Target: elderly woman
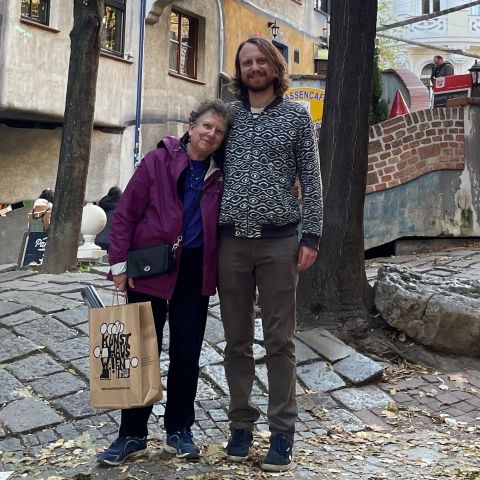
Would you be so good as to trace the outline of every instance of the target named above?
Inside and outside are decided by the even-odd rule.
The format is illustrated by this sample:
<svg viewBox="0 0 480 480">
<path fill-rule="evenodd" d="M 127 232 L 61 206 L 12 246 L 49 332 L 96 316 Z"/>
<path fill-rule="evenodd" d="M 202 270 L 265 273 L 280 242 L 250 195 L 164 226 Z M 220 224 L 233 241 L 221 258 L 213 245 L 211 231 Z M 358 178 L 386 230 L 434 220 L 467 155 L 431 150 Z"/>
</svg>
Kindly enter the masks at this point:
<svg viewBox="0 0 480 480">
<path fill-rule="evenodd" d="M 166 136 L 154 151 L 147 154 L 135 172 L 124 192 L 115 213 L 110 235 L 109 261 L 115 286 L 121 291 L 126 291 L 129 302 L 151 302 L 156 327 L 158 344 L 160 351 L 168 304 L 170 339 L 169 352 L 170 362 L 167 381 L 168 394 L 164 418 L 164 427 L 166 431 L 166 449 L 182 458 L 197 459 L 200 451 L 194 442 L 190 428 L 194 422 L 194 403 L 198 381 L 199 361 L 206 323 L 209 295 L 215 294 L 217 277 L 217 224 L 223 187 L 222 173 L 213 154 L 222 144 L 231 122 L 228 110 L 220 100 L 203 102 L 197 110 L 191 113 L 188 132 L 180 139 Z M 97 458 L 101 464 L 116 465 L 123 463 L 127 458 L 141 455 L 147 452 L 147 423 L 153 406 L 122 410 L 119 437 Z M 128 252 L 164 244 L 177 244 L 176 268 L 173 272 L 135 278 L 127 278 L 126 263 Z"/>
</svg>

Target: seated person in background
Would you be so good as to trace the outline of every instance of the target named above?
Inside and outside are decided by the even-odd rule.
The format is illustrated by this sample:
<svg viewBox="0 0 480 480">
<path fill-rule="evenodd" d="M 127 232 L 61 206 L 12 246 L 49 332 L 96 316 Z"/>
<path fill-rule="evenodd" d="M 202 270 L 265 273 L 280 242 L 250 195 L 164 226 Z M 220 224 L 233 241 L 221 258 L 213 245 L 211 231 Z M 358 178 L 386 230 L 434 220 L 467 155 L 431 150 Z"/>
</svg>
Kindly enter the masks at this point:
<svg viewBox="0 0 480 480">
<path fill-rule="evenodd" d="M 54 192 L 50 189 L 45 189 L 35 201 L 33 207 L 31 214 L 28 216 L 32 218 L 29 225 L 29 231 L 48 231 L 49 226 L 50 222 L 50 217 L 53 204 Z"/>
</svg>

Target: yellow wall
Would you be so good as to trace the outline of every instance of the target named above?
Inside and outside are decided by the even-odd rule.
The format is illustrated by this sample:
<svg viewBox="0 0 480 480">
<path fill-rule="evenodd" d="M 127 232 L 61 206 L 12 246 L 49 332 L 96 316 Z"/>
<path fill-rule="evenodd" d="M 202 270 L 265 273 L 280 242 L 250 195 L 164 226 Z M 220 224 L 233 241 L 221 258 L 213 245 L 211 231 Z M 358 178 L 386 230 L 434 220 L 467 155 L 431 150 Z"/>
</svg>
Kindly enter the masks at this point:
<svg viewBox="0 0 480 480">
<path fill-rule="evenodd" d="M 251 7 L 238 0 L 224 0 L 225 36 L 225 72 L 232 75 L 234 71 L 234 62 L 238 45 L 244 40 L 252 36 L 260 36 L 272 41 L 271 29 L 266 25 L 275 19 L 280 29 L 277 39 L 288 46 L 289 62 L 289 74 L 312 74 L 314 70 L 313 54 L 314 50 L 314 39 L 308 35 L 285 22 Z M 292 6 L 303 10 L 306 6 L 289 0 L 276 0 L 280 2 L 288 1 Z M 294 49 L 300 50 L 300 63 L 294 63 Z M 284 14 L 288 13 L 288 9 Z"/>
</svg>

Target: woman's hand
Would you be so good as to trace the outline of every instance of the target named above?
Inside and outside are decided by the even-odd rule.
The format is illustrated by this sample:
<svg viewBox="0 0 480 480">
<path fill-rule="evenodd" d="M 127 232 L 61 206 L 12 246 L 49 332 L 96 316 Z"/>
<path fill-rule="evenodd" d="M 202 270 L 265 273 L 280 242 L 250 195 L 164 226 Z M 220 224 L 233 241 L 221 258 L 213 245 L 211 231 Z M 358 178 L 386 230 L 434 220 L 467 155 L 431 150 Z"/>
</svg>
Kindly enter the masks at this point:
<svg viewBox="0 0 480 480">
<path fill-rule="evenodd" d="M 126 273 L 124 273 L 117 275 L 113 275 L 113 281 L 116 289 L 117 289 L 121 292 L 126 292 L 127 280 L 128 282 L 128 286 L 131 288 L 135 288 L 133 278 L 129 278 Z"/>
</svg>

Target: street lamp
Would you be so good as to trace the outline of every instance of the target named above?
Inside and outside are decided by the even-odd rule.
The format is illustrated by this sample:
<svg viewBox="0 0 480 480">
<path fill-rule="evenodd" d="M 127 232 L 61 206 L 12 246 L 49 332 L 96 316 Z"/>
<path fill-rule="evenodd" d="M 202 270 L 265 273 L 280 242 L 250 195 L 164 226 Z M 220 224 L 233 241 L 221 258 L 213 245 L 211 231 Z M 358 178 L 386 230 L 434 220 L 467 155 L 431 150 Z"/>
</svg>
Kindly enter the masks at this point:
<svg viewBox="0 0 480 480">
<path fill-rule="evenodd" d="M 268 27 L 271 29 L 273 38 L 276 38 L 278 34 L 280 27 L 276 24 L 276 20 L 272 22 L 269 21 L 268 23 Z"/>
<path fill-rule="evenodd" d="M 474 97 L 480 97 L 480 65 L 476 59 L 475 62 L 469 70 L 470 73 L 472 78 L 472 91 L 471 96 Z"/>
</svg>

